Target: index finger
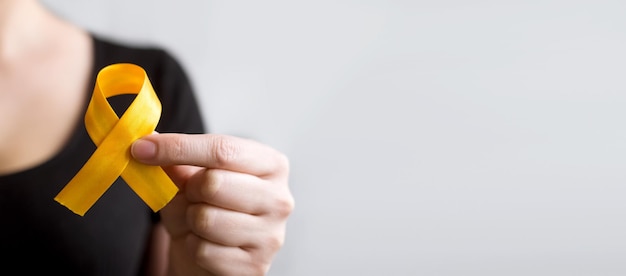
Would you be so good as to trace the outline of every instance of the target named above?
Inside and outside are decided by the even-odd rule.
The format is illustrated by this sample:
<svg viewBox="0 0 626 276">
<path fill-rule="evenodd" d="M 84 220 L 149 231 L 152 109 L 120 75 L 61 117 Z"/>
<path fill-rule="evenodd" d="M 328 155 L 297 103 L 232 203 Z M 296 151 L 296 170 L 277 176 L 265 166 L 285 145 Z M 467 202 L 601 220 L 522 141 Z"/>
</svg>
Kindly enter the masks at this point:
<svg viewBox="0 0 626 276">
<path fill-rule="evenodd" d="M 152 134 L 135 141 L 131 149 L 134 158 L 144 164 L 164 166 L 175 165 L 189 165 L 228 170 L 262 176 L 284 172 L 288 169 L 288 160 L 283 154 L 268 146 L 252 140 L 227 135 L 209 134 Z"/>
</svg>

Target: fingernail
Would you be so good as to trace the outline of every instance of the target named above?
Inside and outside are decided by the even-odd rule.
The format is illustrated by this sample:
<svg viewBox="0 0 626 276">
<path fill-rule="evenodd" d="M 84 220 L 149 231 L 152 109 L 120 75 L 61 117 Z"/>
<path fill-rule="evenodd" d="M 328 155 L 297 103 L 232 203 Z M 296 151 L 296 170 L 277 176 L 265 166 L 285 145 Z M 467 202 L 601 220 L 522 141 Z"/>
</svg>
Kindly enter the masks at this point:
<svg viewBox="0 0 626 276">
<path fill-rule="evenodd" d="M 131 152 L 134 158 L 138 160 L 148 160 L 153 159 L 156 155 L 157 148 L 155 143 L 151 141 L 142 139 L 139 139 L 132 144 L 131 148 Z"/>
</svg>

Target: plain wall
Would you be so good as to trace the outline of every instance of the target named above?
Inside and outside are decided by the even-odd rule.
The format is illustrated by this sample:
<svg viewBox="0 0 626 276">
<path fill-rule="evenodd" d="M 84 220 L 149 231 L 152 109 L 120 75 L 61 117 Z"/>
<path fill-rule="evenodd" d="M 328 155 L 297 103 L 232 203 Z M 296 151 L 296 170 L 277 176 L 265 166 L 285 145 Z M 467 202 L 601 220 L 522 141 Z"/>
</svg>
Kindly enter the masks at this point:
<svg viewBox="0 0 626 276">
<path fill-rule="evenodd" d="M 626 275 L 626 1 L 417 1 L 387 0 L 251 1 L 45 0 L 53 10 L 89 30 L 134 43 L 153 43 L 167 48 L 177 56 L 193 79 L 210 131 L 255 138 L 288 154 L 292 164 L 291 184 L 297 207 L 289 221 L 287 240 L 269 275 L 296 276 L 344 275 L 434 275 L 438 276 L 495 275 Z"/>
</svg>

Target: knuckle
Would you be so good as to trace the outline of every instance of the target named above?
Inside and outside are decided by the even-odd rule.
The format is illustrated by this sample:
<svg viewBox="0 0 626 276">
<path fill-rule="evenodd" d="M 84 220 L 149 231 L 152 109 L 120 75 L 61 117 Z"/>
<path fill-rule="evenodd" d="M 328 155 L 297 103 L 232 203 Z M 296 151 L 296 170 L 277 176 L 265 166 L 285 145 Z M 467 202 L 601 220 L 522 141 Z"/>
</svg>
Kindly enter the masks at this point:
<svg viewBox="0 0 626 276">
<path fill-rule="evenodd" d="M 204 236 L 204 233 L 208 232 L 215 225 L 216 221 L 216 212 L 206 207 L 201 204 L 197 204 L 189 207 L 187 214 L 187 220 L 190 227 L 193 232 L 199 234 L 200 236 Z"/>
<path fill-rule="evenodd" d="M 272 209 L 274 214 L 279 217 L 286 217 L 290 215 L 293 211 L 295 207 L 295 201 L 292 195 L 288 194 L 289 195 L 278 197 L 276 198 L 272 204 Z"/>
<path fill-rule="evenodd" d="M 206 181 L 205 181 L 203 185 L 200 185 L 199 192 L 200 196 L 206 200 L 210 200 L 214 198 L 218 193 L 223 183 L 225 178 L 224 174 L 219 173 L 219 171 L 215 170 L 205 170 L 204 175 Z"/>
<path fill-rule="evenodd" d="M 261 254 L 257 252 L 257 254 L 251 254 L 249 255 L 249 259 L 247 265 L 247 269 L 251 276 L 252 275 L 266 275 L 269 270 L 271 265 L 270 261 L 267 261 L 265 257 L 259 256 Z"/>
<path fill-rule="evenodd" d="M 189 255 L 192 257 L 195 263 L 200 265 L 204 263 L 210 256 L 208 248 L 206 243 L 193 234 L 189 233 L 186 237 L 186 244 Z"/>
<path fill-rule="evenodd" d="M 194 240 L 192 241 L 197 243 L 197 244 L 194 248 L 196 249 L 195 250 L 191 252 L 193 257 L 196 264 L 203 265 L 210 256 L 206 247 L 207 247 L 205 243 L 200 241 L 196 238 L 191 235 L 189 236 L 189 240 Z"/>
<path fill-rule="evenodd" d="M 203 251 L 202 246 L 198 246 L 198 248 L 194 253 L 193 255 L 195 263 L 201 266 L 205 264 L 207 257 L 208 259 L 208 254 L 205 252 L 208 250 L 204 250 Z"/>
<path fill-rule="evenodd" d="M 263 245 L 263 246 L 269 250 L 269 251 L 274 252 L 278 251 L 284 244 L 284 239 L 283 235 L 270 235 L 264 240 Z"/>
<path fill-rule="evenodd" d="M 214 253 L 212 253 L 212 249 L 207 241 L 199 239 L 199 238 L 192 234 L 188 234 L 187 241 L 188 251 L 191 258 L 190 260 L 200 267 L 206 269 L 210 269 L 212 273 L 217 273 L 220 275 L 224 275 L 227 271 L 223 270 L 225 269 L 217 263 L 214 257 Z M 198 271 L 195 272 L 198 273 L 192 275 L 206 275 Z"/>
<path fill-rule="evenodd" d="M 227 137 L 221 136 L 216 138 L 215 143 L 213 154 L 214 159 L 218 166 L 221 165 L 228 164 L 234 161 L 238 155 L 240 151 L 239 146 L 232 140 Z"/>
<path fill-rule="evenodd" d="M 258 276 L 266 275 L 267 271 L 269 271 L 269 264 L 261 263 L 263 264 L 258 264 L 253 266 L 251 270 L 251 271 L 253 274 L 251 275 L 260 275 Z"/>
<path fill-rule="evenodd" d="M 184 157 L 187 150 L 187 146 L 184 139 L 181 137 L 176 136 L 172 136 L 169 147 L 166 148 L 167 150 L 168 157 L 173 160 L 183 160 Z"/>
<path fill-rule="evenodd" d="M 290 161 L 288 157 L 284 154 L 283 153 L 279 153 L 277 157 L 277 162 L 278 168 L 285 171 L 289 171 L 290 167 Z"/>
<path fill-rule="evenodd" d="M 282 235 L 271 234 L 263 238 L 257 246 L 256 250 L 250 251 L 249 259 L 248 263 L 249 269 L 253 275 L 266 275 L 270 268 L 272 263 L 272 259 L 284 244 L 284 239 Z"/>
</svg>

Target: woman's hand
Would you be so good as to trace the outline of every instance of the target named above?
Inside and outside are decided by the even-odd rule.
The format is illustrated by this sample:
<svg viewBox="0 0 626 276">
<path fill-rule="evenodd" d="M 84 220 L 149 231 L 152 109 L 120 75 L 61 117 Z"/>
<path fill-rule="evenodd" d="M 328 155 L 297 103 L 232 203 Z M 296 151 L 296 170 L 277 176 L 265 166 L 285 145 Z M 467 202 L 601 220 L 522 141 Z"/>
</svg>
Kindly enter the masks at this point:
<svg viewBox="0 0 626 276">
<path fill-rule="evenodd" d="M 162 221 L 170 236 L 169 273 L 175 275 L 266 275 L 276 253 L 283 246 L 287 218 L 293 210 L 294 202 L 288 186 L 289 163 L 286 157 L 274 149 L 254 141 L 230 136 L 209 134 L 198 135 L 178 134 L 155 134 L 140 139 L 133 145 L 132 152 L 134 158 L 143 163 L 162 166 L 181 190 L 161 212 Z"/>
</svg>

